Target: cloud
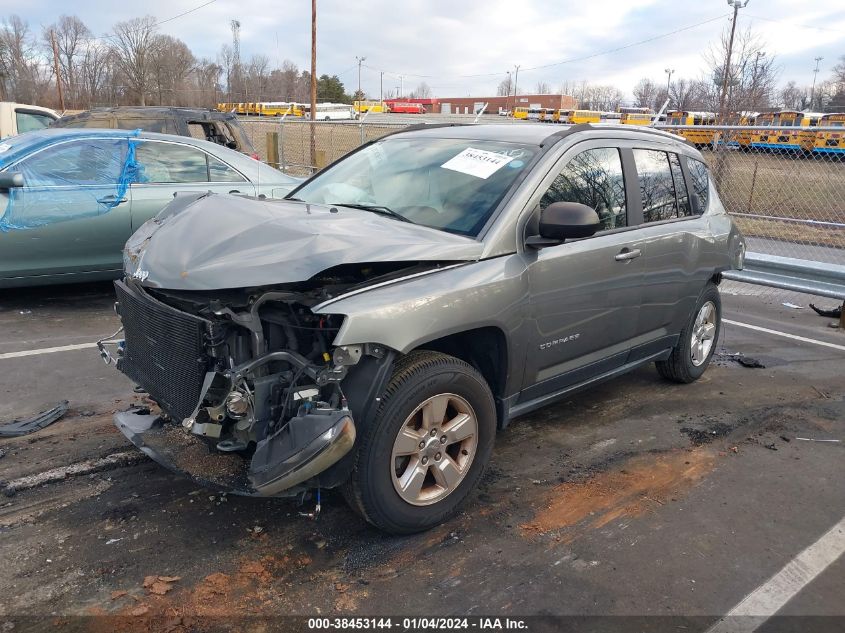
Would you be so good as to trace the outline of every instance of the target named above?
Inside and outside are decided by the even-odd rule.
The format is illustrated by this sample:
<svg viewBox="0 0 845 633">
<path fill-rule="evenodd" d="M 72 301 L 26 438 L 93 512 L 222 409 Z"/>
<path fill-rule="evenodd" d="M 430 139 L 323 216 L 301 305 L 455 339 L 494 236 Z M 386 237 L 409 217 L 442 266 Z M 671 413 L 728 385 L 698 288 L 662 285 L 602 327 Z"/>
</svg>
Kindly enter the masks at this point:
<svg viewBox="0 0 845 633">
<path fill-rule="evenodd" d="M 357 86 L 356 54 L 367 58 L 361 72 L 364 91 L 377 96 L 382 70 L 386 89 L 400 84 L 400 74 L 407 89 L 425 80 L 438 96 L 492 94 L 508 71 L 521 64 L 519 85 L 529 91 L 541 80 L 556 88 L 563 80 L 613 83 L 628 93 L 639 78 L 646 76 L 658 82 L 665 81 L 664 68 L 673 67 L 677 77 L 700 77 L 706 72 L 701 55 L 728 25 L 729 6 L 721 2 L 684 3 L 673 0 L 604 0 L 552 2 L 545 0 L 472 0 L 463 3 L 452 0 L 374 0 L 356 3 L 338 0 L 318 0 L 318 73 L 339 74 L 349 90 Z M 230 20 L 240 21 L 241 50 L 244 61 L 254 54 L 265 54 L 275 66 L 287 58 L 306 70 L 310 65 L 310 3 L 300 2 L 218 0 L 212 4 L 161 26 L 162 31 L 183 39 L 198 57 L 215 58 L 223 44 L 232 43 Z M 845 14 L 840 0 L 816 0 L 797 11 L 792 0 L 753 0 L 741 13 L 740 27 L 751 26 L 766 43 L 768 53 L 778 58 L 783 82 L 794 78 L 800 85 L 812 81 L 813 58 L 821 54 L 825 58 L 819 80 L 826 79 L 837 58 L 845 52 Z M 143 5 L 97 0 L 78 0 L 65 11 L 80 16 L 96 34 L 108 33 L 116 22 L 149 13 L 163 20 L 202 4 L 202 0 L 149 0 Z M 55 1 L 32 0 L 20 14 L 37 31 L 58 18 Z M 537 67 L 608 51 L 714 18 L 720 19 L 666 37 L 588 59 L 532 70 Z M 812 24 L 825 29 L 799 27 L 795 24 Z"/>
</svg>

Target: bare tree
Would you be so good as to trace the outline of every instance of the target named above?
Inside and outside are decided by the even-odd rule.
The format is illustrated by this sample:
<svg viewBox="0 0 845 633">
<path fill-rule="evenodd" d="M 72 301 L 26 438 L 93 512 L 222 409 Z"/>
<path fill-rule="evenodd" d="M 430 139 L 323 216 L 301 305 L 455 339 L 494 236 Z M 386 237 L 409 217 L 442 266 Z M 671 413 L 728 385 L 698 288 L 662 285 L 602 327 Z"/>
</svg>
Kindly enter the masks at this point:
<svg viewBox="0 0 845 633">
<path fill-rule="evenodd" d="M 536 94 L 550 94 L 551 90 L 548 83 L 543 81 L 539 81 L 536 85 L 535 90 Z"/>
<path fill-rule="evenodd" d="M 153 15 L 117 23 L 114 27 L 114 61 L 126 80 L 129 88 L 139 105 L 146 106 L 146 96 L 149 90 L 155 66 L 155 60 L 161 41 L 156 32 L 157 26 Z"/>
<path fill-rule="evenodd" d="M 27 23 L 15 14 L 0 23 L 0 82 L 4 98 L 31 103 L 44 99 L 49 91 L 49 83 L 52 77 L 52 70 L 39 54 L 36 43 Z"/>
<path fill-rule="evenodd" d="M 157 94 L 158 105 L 162 105 L 166 102 L 171 105 L 185 102 L 178 93 L 180 89 L 184 89 L 186 80 L 194 66 L 196 60 L 188 47 L 183 41 L 168 35 L 158 35 L 152 52 L 151 59 L 151 70 Z"/>
<path fill-rule="evenodd" d="M 42 37 L 45 49 L 51 54 L 51 33 L 55 34 L 55 39 L 58 51 L 61 80 L 64 85 L 64 90 L 68 103 L 72 107 L 78 107 L 81 96 L 78 76 L 80 72 L 79 66 L 92 37 L 91 32 L 81 19 L 76 16 L 60 15 L 58 22 L 43 29 Z"/>
<path fill-rule="evenodd" d="M 410 98 L 421 99 L 427 99 L 431 98 L 432 93 L 431 89 L 426 82 L 420 82 L 414 90 L 410 95 Z"/>
<path fill-rule="evenodd" d="M 635 100 L 635 105 L 638 107 L 654 108 L 658 89 L 657 85 L 651 80 L 647 78 L 643 78 L 634 86 L 633 93 Z"/>
<path fill-rule="evenodd" d="M 497 89 L 496 96 L 505 96 L 513 94 L 513 82 L 512 77 L 510 73 L 508 73 L 507 77 L 498 84 Z"/>
<path fill-rule="evenodd" d="M 779 71 L 775 58 L 766 52 L 762 40 L 748 27 L 736 33 L 730 68 L 724 70 L 729 36 L 727 29 L 723 32 L 720 40 L 705 53 L 704 58 L 710 70 L 710 77 L 702 82 L 706 89 L 704 100 L 708 109 L 715 111 L 718 107 L 719 96 L 726 72 L 728 90 L 725 102 L 725 112 L 757 111 L 770 107 L 772 103 Z"/>
</svg>

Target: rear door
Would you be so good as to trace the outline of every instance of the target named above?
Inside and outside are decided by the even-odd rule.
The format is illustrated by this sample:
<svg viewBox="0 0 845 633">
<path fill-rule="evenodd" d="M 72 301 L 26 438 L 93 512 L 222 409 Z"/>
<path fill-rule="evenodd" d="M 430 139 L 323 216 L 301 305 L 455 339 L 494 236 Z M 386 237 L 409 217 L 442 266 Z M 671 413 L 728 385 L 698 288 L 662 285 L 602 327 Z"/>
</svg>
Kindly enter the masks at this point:
<svg viewBox="0 0 845 633">
<path fill-rule="evenodd" d="M 632 149 L 642 201 L 643 216 L 640 231 L 643 241 L 645 283 L 638 325 L 638 337 L 645 345 L 634 352 L 633 361 L 660 347 L 670 347 L 674 337 L 684 326 L 707 280 L 713 273 L 710 255 L 713 249 L 706 222 L 701 215 L 706 209 L 708 180 L 707 169 L 704 164 L 669 149 L 664 145 L 643 146 Z M 693 166 L 696 178 L 691 178 L 688 164 Z"/>
<path fill-rule="evenodd" d="M 136 161 L 139 167 L 136 182 L 131 186 L 132 196 L 132 226 L 135 230 L 169 203 L 177 192 L 202 192 L 255 194 L 255 188 L 244 175 L 230 165 L 194 146 L 168 141 L 140 140 L 136 146 Z"/>
<path fill-rule="evenodd" d="M 630 342 L 636 333 L 636 325 L 642 293 L 643 272 L 639 234 L 628 227 L 631 207 L 637 205 L 636 193 L 623 175 L 624 151 L 611 141 L 603 140 L 578 144 L 566 153 L 547 179 L 533 216 L 535 226 L 541 210 L 553 202 L 566 201 L 583 203 L 595 209 L 602 222 L 602 229 L 590 238 L 568 241 L 562 244 L 524 253 L 528 261 L 532 331 L 526 364 L 525 387 L 521 399 L 530 400 L 616 369 L 625 363 Z"/>
<path fill-rule="evenodd" d="M 122 246 L 131 233 L 128 193 L 118 185 L 126 158 L 127 146 L 126 139 L 92 139 L 77 139 L 47 147 L 11 166 L 9 170 L 23 174 L 25 186 L 2 197 L 11 208 L 5 213 L 11 227 L 2 237 L 0 249 L 0 269 L 6 277 L 24 277 L 122 269 Z"/>
</svg>

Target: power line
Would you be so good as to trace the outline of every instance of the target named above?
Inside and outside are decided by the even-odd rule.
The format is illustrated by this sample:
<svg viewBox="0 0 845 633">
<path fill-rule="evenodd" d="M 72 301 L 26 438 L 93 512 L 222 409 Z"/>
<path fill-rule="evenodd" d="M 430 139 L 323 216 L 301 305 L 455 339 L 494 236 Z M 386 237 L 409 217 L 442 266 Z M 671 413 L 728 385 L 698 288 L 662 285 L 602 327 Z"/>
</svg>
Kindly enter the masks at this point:
<svg viewBox="0 0 845 633">
<path fill-rule="evenodd" d="M 195 12 L 218 1 L 216 0 L 208 0 L 205 2 L 181 13 L 159 21 L 154 23 L 151 28 L 154 28 L 166 23 L 170 22 Z M 114 40 L 117 36 L 114 34 L 110 34 L 106 33 L 101 36 L 97 36 L 91 39 L 107 39 Z M 131 33 L 140 31 L 145 29 L 137 29 L 134 31 L 129 31 L 126 33 Z"/>
<path fill-rule="evenodd" d="M 764 17 L 746 13 L 741 17 L 752 19 L 756 19 L 776 23 L 783 24 L 788 26 L 809 29 L 813 29 L 837 33 L 841 33 L 845 34 L 845 30 L 802 24 L 795 22 L 791 22 Z"/>
<path fill-rule="evenodd" d="M 610 49 L 605 50 L 583 56 L 566 59 L 561 61 L 522 69 L 523 72 L 545 69 L 591 59 L 597 57 L 614 53 L 661 39 L 708 24 L 726 17 L 730 14 L 721 14 L 715 17 L 641 40 Z M 407 77 L 427 78 L 440 77 L 467 78 L 494 77 L 501 76 L 501 71 L 497 72 L 460 75 L 433 75 L 392 72 L 367 65 L 363 65 L 369 69 L 397 77 L 401 75 Z"/>
</svg>

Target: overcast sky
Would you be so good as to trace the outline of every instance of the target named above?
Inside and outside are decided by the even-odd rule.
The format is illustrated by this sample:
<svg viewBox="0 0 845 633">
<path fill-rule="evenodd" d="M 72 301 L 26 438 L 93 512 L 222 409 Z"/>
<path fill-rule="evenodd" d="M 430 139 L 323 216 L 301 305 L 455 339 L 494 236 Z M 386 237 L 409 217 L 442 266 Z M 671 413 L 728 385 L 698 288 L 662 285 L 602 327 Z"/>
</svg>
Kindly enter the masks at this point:
<svg viewBox="0 0 845 633">
<path fill-rule="evenodd" d="M 704 72 L 702 53 L 729 23 L 730 9 L 725 0 L 541 0 L 362 0 L 318 0 L 318 74 L 338 74 L 350 93 L 357 87 L 356 56 L 365 56 L 361 87 L 371 95 L 379 95 L 379 70 L 385 70 L 385 91 L 398 85 L 403 74 L 406 92 L 423 80 L 431 86 L 436 96 L 490 96 L 507 71 L 520 63 L 519 85 L 529 92 L 542 80 L 556 90 L 564 80 L 614 84 L 628 93 L 641 76 L 665 82 L 665 67 L 676 69 L 676 77 L 700 78 Z M 191 14 L 161 24 L 160 30 L 183 39 L 198 57 L 215 58 L 222 44 L 231 43 L 230 20 L 240 20 L 242 60 L 256 53 L 267 55 L 274 66 L 287 58 L 306 70 L 310 63 L 310 3 L 306 0 L 215 0 Z M 751 26 L 779 62 L 781 83 L 792 80 L 809 85 L 816 56 L 824 56 L 818 81 L 829 78 L 832 67 L 845 52 L 845 2 L 841 0 L 752 0 L 740 13 L 739 28 Z M 52 22 L 61 11 L 76 13 L 98 35 L 110 32 L 112 24 L 147 12 L 161 21 L 198 6 L 209 0 L 148 0 L 144 3 L 116 3 L 112 0 L 77 0 L 69 5 L 51 0 L 31 0 L 22 4 L 2 0 L 8 14 L 14 8 L 34 29 Z M 561 63 L 607 51 L 652 38 L 658 39 L 584 60 Z"/>
</svg>

